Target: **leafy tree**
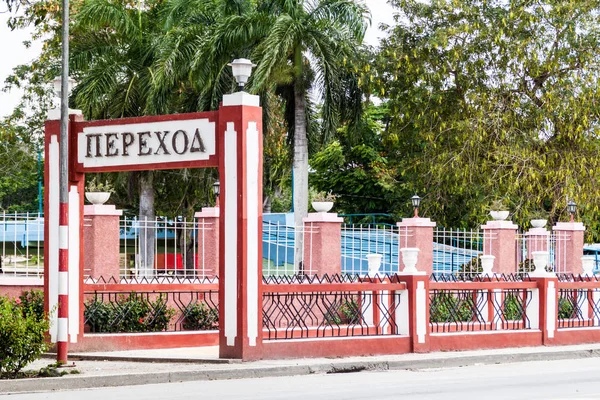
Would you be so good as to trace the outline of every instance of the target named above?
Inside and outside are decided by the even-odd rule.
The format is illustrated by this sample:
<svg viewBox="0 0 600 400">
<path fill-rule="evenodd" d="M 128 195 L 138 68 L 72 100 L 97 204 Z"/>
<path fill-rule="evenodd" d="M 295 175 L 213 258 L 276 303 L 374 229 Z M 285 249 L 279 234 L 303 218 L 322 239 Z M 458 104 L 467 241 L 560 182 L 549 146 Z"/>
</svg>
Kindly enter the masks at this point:
<svg viewBox="0 0 600 400">
<path fill-rule="evenodd" d="M 90 119 L 121 118 L 148 114 L 148 100 L 152 85 L 152 66 L 155 59 L 155 43 L 161 32 L 159 16 L 162 2 L 147 2 L 143 4 L 124 0 L 115 1 L 101 0 L 92 0 L 83 3 L 77 14 L 73 16 L 73 38 L 71 42 L 71 69 L 78 83 L 73 96 L 77 107 Z M 141 221 L 149 221 L 152 225 L 155 219 L 154 198 L 154 172 L 149 171 L 136 174 L 139 185 L 139 217 Z M 154 262 L 154 230 L 150 229 L 139 240 L 140 265 L 143 274 L 151 274 Z"/>
<path fill-rule="evenodd" d="M 345 213 L 387 213 L 396 212 L 400 214 L 408 205 L 406 199 L 410 196 L 403 178 L 388 158 L 388 154 L 383 143 L 383 132 L 386 121 L 389 117 L 386 105 L 377 106 L 371 106 L 367 108 L 362 119 L 354 127 L 355 132 L 351 134 L 347 125 L 339 129 L 336 135 L 337 139 L 315 154 L 311 159 L 311 166 L 314 170 L 310 177 L 312 186 L 318 190 L 333 193 L 336 197 L 336 209 Z"/>
<path fill-rule="evenodd" d="M 38 209 L 38 180 L 41 176 L 41 168 L 38 168 L 38 160 L 36 148 L 38 148 L 37 140 L 24 131 L 24 126 L 10 125 L 5 121 L 0 123 L 0 159 L 5 160 L 0 166 L 0 210 L 17 211 L 33 211 Z"/>
<path fill-rule="evenodd" d="M 382 42 L 378 65 L 378 94 L 389 99 L 391 119 L 385 140 L 391 158 L 398 160 L 398 168 L 415 174 L 414 189 L 426 195 L 422 205 L 436 220 L 447 226 L 471 226 L 485 219 L 485 207 L 493 196 L 506 195 L 521 223 L 530 209 L 543 208 L 550 210 L 552 222 L 565 215 L 566 198 L 575 199 L 585 213 L 585 222 L 593 224 L 592 238 L 597 237 L 600 206 L 598 187 L 598 130 L 599 114 L 597 104 L 600 71 L 597 62 L 599 48 L 598 1 L 570 2 L 551 0 L 532 2 L 521 0 L 508 2 L 436 0 L 426 3 L 413 0 L 391 0 L 399 11 L 395 26 L 389 28 L 390 37 Z"/>
<path fill-rule="evenodd" d="M 302 218 L 307 214 L 308 200 L 308 157 L 306 95 L 313 85 L 307 78 L 306 68 L 316 71 L 315 89 L 321 91 L 323 98 L 321 115 L 323 131 L 330 134 L 335 131 L 339 118 L 337 103 L 343 90 L 342 84 L 345 73 L 344 60 L 354 54 L 354 50 L 361 42 L 368 23 L 368 10 L 361 2 L 345 0 L 320 1 L 312 2 L 297 0 L 265 2 L 270 6 L 262 10 L 269 28 L 267 36 L 262 40 L 256 50 L 254 59 L 258 66 L 253 81 L 254 88 L 266 87 L 274 77 L 288 76 L 288 84 L 293 87 L 293 99 L 288 107 L 293 103 L 293 123 L 289 123 L 290 133 L 293 138 L 294 202 L 295 222 L 298 226 L 302 224 Z M 310 52 L 311 58 L 307 57 Z"/>
<path fill-rule="evenodd" d="M 195 7 L 188 7 L 174 1 L 168 8 L 173 22 L 159 64 L 158 75 L 163 74 L 166 79 L 158 79 L 163 83 L 158 89 L 155 104 L 158 111 L 168 103 L 168 93 L 178 86 L 184 94 L 186 87 L 193 87 L 199 94 L 195 102 L 214 109 L 223 95 L 235 87 L 228 64 L 235 57 L 248 57 L 258 64 L 248 89 L 261 95 L 267 128 L 272 118 L 271 110 L 280 108 L 268 100 L 274 92 L 284 103 L 284 115 L 294 151 L 294 209 L 298 226 L 307 212 L 308 194 L 308 133 L 314 127 L 309 94 L 313 86 L 323 94 L 322 119 L 323 130 L 331 135 L 338 123 L 340 100 L 343 96 L 343 78 L 349 69 L 344 63 L 351 56 L 362 39 L 366 27 L 368 11 L 361 1 L 340 0 L 308 2 L 300 0 L 240 1 L 229 0 L 220 2 L 211 8 L 202 3 Z M 202 30 L 191 21 L 205 21 L 216 22 Z M 176 65 L 188 65 L 189 76 L 184 69 L 174 73 Z M 221 11 L 221 18 L 217 20 L 211 12 L 214 8 Z M 191 86 L 186 83 L 190 78 L 194 82 Z M 302 243 L 297 243 L 297 248 L 302 249 Z"/>
</svg>

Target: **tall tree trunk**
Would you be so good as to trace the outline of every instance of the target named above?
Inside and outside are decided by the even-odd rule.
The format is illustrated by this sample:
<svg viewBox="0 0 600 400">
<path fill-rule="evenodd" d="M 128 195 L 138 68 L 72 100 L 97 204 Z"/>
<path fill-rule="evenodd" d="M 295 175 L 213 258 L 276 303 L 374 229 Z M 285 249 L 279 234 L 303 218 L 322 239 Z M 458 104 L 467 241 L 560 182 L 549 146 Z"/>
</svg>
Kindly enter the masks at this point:
<svg viewBox="0 0 600 400">
<path fill-rule="evenodd" d="M 271 213 L 272 202 L 271 198 L 273 197 L 269 195 L 266 195 L 263 200 L 263 213 Z"/>
<path fill-rule="evenodd" d="M 302 256 L 304 248 L 303 218 L 307 216 L 308 208 L 308 151 L 306 123 L 305 95 L 303 86 L 300 82 L 301 77 L 297 77 L 294 88 L 295 106 L 294 154 L 293 165 L 294 215 L 295 229 L 297 230 L 295 240 L 295 262 L 297 271 L 301 273 L 307 272 L 303 263 Z"/>
<path fill-rule="evenodd" d="M 139 215 L 139 219 L 141 227 L 139 231 L 139 253 L 138 276 L 145 277 L 149 277 L 154 276 L 154 262 L 155 242 L 156 230 L 154 204 L 153 171 L 145 171 L 140 174 L 140 192 Z"/>
<path fill-rule="evenodd" d="M 192 234 L 193 230 L 192 228 L 194 220 L 192 216 L 191 222 L 186 218 L 183 219 L 179 232 L 179 247 L 184 265 L 185 276 L 192 278 L 196 276 L 196 266 L 194 254 L 195 246 L 197 238 Z M 184 216 L 193 215 L 193 209 L 184 198 L 184 205 L 185 209 Z"/>
</svg>

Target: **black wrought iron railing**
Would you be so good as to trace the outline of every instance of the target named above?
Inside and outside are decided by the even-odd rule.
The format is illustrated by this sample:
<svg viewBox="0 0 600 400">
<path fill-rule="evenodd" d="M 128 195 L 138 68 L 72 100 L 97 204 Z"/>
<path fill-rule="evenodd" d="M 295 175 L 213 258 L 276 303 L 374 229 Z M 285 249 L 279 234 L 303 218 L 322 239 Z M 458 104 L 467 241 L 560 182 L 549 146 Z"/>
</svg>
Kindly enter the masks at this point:
<svg viewBox="0 0 600 400">
<path fill-rule="evenodd" d="M 429 291 L 430 323 L 432 333 L 442 333 L 472 331 L 513 330 L 531 329 L 531 324 L 526 310 L 532 299 L 532 293 L 529 289 L 502 288 L 494 289 L 475 288 L 471 289 L 434 289 Z"/>
</svg>

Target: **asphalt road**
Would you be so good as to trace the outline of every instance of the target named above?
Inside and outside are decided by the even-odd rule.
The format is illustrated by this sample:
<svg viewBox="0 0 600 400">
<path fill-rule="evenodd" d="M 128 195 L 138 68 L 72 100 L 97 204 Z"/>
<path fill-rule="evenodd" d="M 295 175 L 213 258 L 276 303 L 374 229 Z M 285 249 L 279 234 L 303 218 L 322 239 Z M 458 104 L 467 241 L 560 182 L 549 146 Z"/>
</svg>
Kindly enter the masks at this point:
<svg viewBox="0 0 600 400">
<path fill-rule="evenodd" d="M 325 399 L 370 399 L 464 399 L 600 399 L 600 358 L 585 359 L 490 365 L 480 365 L 458 368 L 367 372 L 289 377 L 173 383 L 153 385 L 29 394 L 20 394 L 12 396 L 0 396 L 0 400 L 40 400 L 44 399 L 59 400 L 110 400 L 163 399 L 181 400 L 214 399 L 222 400 L 237 399 L 284 399 L 288 400 Z"/>
</svg>

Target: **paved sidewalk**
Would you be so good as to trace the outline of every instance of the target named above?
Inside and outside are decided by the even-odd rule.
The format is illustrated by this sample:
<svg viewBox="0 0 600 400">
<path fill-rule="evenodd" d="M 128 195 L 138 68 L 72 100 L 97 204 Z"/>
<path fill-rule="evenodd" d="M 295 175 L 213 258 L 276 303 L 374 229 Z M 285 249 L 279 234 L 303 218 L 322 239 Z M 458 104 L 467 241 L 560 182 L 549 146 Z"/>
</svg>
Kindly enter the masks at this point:
<svg viewBox="0 0 600 400">
<path fill-rule="evenodd" d="M 158 383 L 224 379 L 237 379 L 282 376 L 304 375 L 318 373 L 333 373 L 368 370 L 413 369 L 423 369 L 456 367 L 470 365 L 596 357 L 600 357 L 600 343 L 574 346 L 516 348 L 457 352 L 446 352 L 384 356 L 354 357 L 329 359 L 325 358 L 282 360 L 267 360 L 243 363 L 232 360 L 218 360 L 216 347 L 129 351 L 71 354 L 70 359 L 81 374 L 64 376 L 59 378 L 44 378 L 0 381 L 0 394 L 79 389 L 99 387 L 140 385 Z M 52 363 L 52 359 L 41 359 L 30 365 L 27 369 L 38 369 Z"/>
</svg>

